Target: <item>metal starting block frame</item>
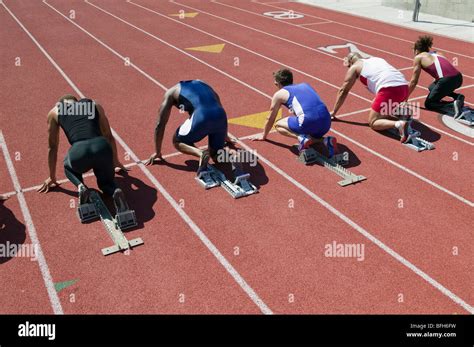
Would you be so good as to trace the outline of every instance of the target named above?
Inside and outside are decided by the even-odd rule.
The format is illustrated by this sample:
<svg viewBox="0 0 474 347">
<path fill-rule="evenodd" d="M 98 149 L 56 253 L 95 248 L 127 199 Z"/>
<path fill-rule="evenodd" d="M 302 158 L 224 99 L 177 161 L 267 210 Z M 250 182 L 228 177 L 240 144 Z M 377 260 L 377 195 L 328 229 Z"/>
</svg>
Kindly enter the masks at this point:
<svg viewBox="0 0 474 347">
<path fill-rule="evenodd" d="M 317 151 L 313 148 L 309 148 L 302 151 L 299 156 L 298 159 L 306 165 L 309 165 L 316 162 L 322 165 L 326 168 L 343 178 L 343 180 L 338 182 L 340 186 L 344 187 L 367 179 L 366 177 L 361 175 L 357 175 L 346 169 L 341 165 L 347 165 L 348 161 L 344 158 L 344 154 L 338 154 L 330 159 L 324 156 Z"/>
<path fill-rule="evenodd" d="M 115 245 L 102 249 L 102 254 L 106 256 L 114 253 L 126 251 L 134 247 L 144 244 L 144 242 L 140 237 L 129 241 L 121 231 L 137 225 L 135 211 L 131 210 L 125 211 L 117 214 L 116 218 L 113 218 L 109 210 L 96 191 L 92 191 L 90 195 L 90 203 L 80 205 L 78 208 L 78 214 L 81 222 L 86 222 L 82 217 L 87 217 L 89 212 L 90 217 L 87 221 L 100 219 L 106 230 L 114 243 Z M 95 217 L 93 217 L 93 211 L 95 211 Z"/>
<path fill-rule="evenodd" d="M 431 150 L 435 149 L 435 145 L 432 143 L 421 138 L 421 134 L 420 132 L 413 129 L 410 124 L 408 128 L 409 136 L 409 138 L 407 142 L 402 144 L 408 147 L 419 152 L 427 150 Z M 389 132 L 399 137 L 399 132 L 397 129 L 391 128 L 393 129 L 389 129 Z"/>
<path fill-rule="evenodd" d="M 466 109 L 457 117 L 453 117 L 457 122 L 470 126 L 474 126 L 474 110 L 470 109 Z"/>
<path fill-rule="evenodd" d="M 222 172 L 211 165 L 208 165 L 207 170 L 201 172 L 195 179 L 207 190 L 219 186 L 223 187 L 234 199 L 236 199 L 254 194 L 258 192 L 258 190 L 248 179 L 250 178 L 250 174 L 244 174 L 236 177 L 233 183 L 229 180 L 226 177 Z"/>
</svg>

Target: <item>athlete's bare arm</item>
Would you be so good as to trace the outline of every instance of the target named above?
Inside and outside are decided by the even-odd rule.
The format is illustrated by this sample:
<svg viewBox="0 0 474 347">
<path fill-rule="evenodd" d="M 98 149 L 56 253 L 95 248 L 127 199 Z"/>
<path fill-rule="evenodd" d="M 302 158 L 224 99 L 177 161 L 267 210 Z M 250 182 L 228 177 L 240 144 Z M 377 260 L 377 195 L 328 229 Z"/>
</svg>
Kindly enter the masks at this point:
<svg viewBox="0 0 474 347">
<path fill-rule="evenodd" d="M 112 149 L 113 155 L 113 159 L 114 167 L 124 171 L 129 171 L 120 161 L 118 157 L 117 150 L 116 142 L 114 137 L 113 137 L 109 122 L 107 117 L 103 108 L 100 104 L 96 103 L 96 106 L 99 113 L 98 118 L 99 116 L 99 123 L 100 129 L 102 136 L 107 139 Z"/>
<path fill-rule="evenodd" d="M 281 89 L 275 93 L 272 99 L 270 108 L 270 112 L 265 125 L 263 133 L 252 138 L 252 140 L 257 141 L 262 141 L 266 140 L 274 124 L 279 111 L 282 104 L 288 100 L 289 96 L 289 92 L 284 89 Z"/>
<path fill-rule="evenodd" d="M 413 72 L 412 77 L 409 84 L 409 91 L 408 95 L 409 97 L 416 87 L 418 83 L 419 79 L 422 69 L 422 61 L 423 57 L 420 53 L 420 55 L 418 55 L 414 58 L 413 67 Z"/>
<path fill-rule="evenodd" d="M 345 79 L 341 87 L 338 92 L 335 104 L 333 110 L 331 114 L 332 119 L 336 119 L 336 115 L 339 110 L 343 105 L 348 94 L 357 80 L 359 76 L 362 69 L 362 63 L 357 62 L 352 66 L 349 69 L 346 74 Z"/>
<path fill-rule="evenodd" d="M 56 175 L 56 171 L 57 159 L 59 144 L 59 132 L 60 132 L 57 115 L 57 108 L 55 107 L 47 114 L 48 132 L 48 157 L 49 177 L 37 191 L 41 193 L 47 193 L 50 188 L 58 185 Z"/>
<path fill-rule="evenodd" d="M 155 151 L 147 161 L 145 164 L 148 165 L 152 165 L 156 159 L 162 159 L 162 155 L 161 150 L 166 126 L 168 122 L 171 111 L 173 106 L 176 106 L 179 98 L 180 90 L 180 84 L 178 84 L 166 91 L 161 105 L 158 114 L 158 118 L 154 133 Z"/>
</svg>

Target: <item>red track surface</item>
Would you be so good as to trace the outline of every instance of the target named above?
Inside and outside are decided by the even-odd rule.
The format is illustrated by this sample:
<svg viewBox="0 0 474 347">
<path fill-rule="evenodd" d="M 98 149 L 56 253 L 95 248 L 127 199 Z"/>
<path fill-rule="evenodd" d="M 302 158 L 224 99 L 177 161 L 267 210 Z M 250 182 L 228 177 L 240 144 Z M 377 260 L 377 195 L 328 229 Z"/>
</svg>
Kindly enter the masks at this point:
<svg viewBox="0 0 474 347">
<path fill-rule="evenodd" d="M 244 142 L 262 156 L 258 166 L 251 170 L 253 182 L 260 187 L 260 194 L 234 201 L 221 188 L 205 192 L 194 180 L 196 161 L 184 155 L 169 157 L 169 164 L 146 169 L 134 166 L 129 177 L 119 179 L 142 225 L 127 237 L 142 237 L 146 244 L 125 255 L 101 256 L 100 249 L 111 244 L 100 223 L 80 225 L 70 205 L 75 187 L 65 183 L 62 190 L 45 195 L 25 191 L 24 196 L 53 282 L 77 281 L 59 292 L 55 312 L 76 313 L 369 313 L 472 313 L 472 226 L 472 203 L 474 195 L 470 181 L 473 166 L 472 139 L 444 127 L 433 113 L 422 112 L 423 136 L 437 143 L 436 151 L 417 153 L 365 127 L 337 121 L 332 127 L 342 146 L 352 154 L 351 170 L 369 178 L 363 183 L 344 188 L 337 186 L 338 177 L 319 166 L 303 167 L 288 149 L 292 142 L 275 134 L 271 138 L 279 144 Z M 295 79 L 311 83 L 330 106 L 346 70 L 341 63 L 342 52 L 333 56 L 316 51 L 316 47 L 353 42 L 367 53 L 381 56 L 400 68 L 411 66 L 411 43 L 419 33 L 374 21 L 298 4 L 262 4 L 248 1 L 224 0 L 217 3 L 193 0 L 167 1 L 135 0 L 134 4 L 109 0 L 71 1 L 48 0 L 48 5 L 38 1 L 4 0 L 6 5 L 83 94 L 103 103 L 113 128 L 137 156 L 144 160 L 153 150 L 152 131 L 163 90 L 181 80 L 197 78 L 206 80 L 218 91 L 230 118 L 266 111 L 274 89 L 271 73 L 284 64 L 296 70 Z M 60 95 L 74 90 L 4 7 L 0 6 L 1 70 L 1 128 L 22 189 L 39 184 L 47 176 L 45 116 Z M 53 313 L 55 297 L 48 294 L 38 262 L 16 257 L 0 264 L 1 291 L 0 313 Z M 0 242 L 31 243 L 29 226 L 16 196 L 0 207 L 7 228 L 0 231 Z M 435 43 L 451 57 L 458 57 L 462 72 L 474 77 L 472 44 L 435 36 Z M 345 119 L 365 124 L 371 96 L 358 84 L 341 112 L 361 111 Z M 333 242 L 365 245 L 365 261 L 348 258 L 329 258 L 324 255 L 325 245 Z M 305 13 L 304 19 L 279 21 L 260 15 L 265 12 L 279 10 L 276 6 Z M 191 228 L 151 179 L 152 174 L 201 231 Z M 14 191 L 3 155 L 0 159 L 0 192 Z M 167 132 L 164 153 L 173 153 L 170 135 L 183 120 L 183 116 L 174 111 Z M 188 51 L 183 49 L 226 42 L 222 54 Z M 256 129 L 231 124 L 230 131 L 239 137 L 256 133 Z M 181 11 L 200 13 L 195 17 L 182 20 L 168 15 Z M 466 100 L 474 100 L 473 87 L 465 88 Z M 60 14 L 68 15 L 74 9 L 76 26 Z M 130 59 L 134 66 L 126 66 L 117 54 Z M 417 88 L 414 97 L 426 95 L 424 88 Z M 60 157 L 68 150 L 63 136 Z M 221 254 L 210 253 L 208 240 Z M 424 75 L 419 86 L 427 86 L 430 80 Z M 14 65 L 15 57 L 21 57 L 21 68 Z M 464 85 L 474 84 L 474 79 L 466 77 Z M 234 67 L 234 58 L 239 57 L 240 66 Z M 459 255 L 452 255 L 453 247 L 458 247 Z M 331 23 L 298 26 L 327 21 Z M 460 160 L 452 160 L 455 151 Z M 405 207 L 398 208 L 400 198 Z"/>
</svg>

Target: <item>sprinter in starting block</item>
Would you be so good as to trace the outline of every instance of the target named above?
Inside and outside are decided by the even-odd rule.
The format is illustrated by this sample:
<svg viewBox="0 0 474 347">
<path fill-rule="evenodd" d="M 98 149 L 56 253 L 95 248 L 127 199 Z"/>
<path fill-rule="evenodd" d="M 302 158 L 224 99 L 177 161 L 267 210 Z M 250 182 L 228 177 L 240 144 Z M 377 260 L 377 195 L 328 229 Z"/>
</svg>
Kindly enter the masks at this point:
<svg viewBox="0 0 474 347">
<path fill-rule="evenodd" d="M 434 82 L 429 86 L 429 93 L 425 101 L 425 105 L 426 109 L 442 114 L 452 115 L 455 119 L 460 118 L 464 107 L 464 95 L 455 92 L 455 90 L 461 87 L 463 82 L 463 77 L 461 72 L 456 69 L 446 57 L 436 51 L 432 51 L 433 41 L 433 37 L 429 36 L 420 36 L 414 45 L 413 49 L 415 56 L 413 62 L 413 74 L 409 86 L 409 95 L 413 92 L 417 85 L 422 69 L 434 78 Z M 446 101 L 442 99 L 449 96 L 453 101 Z"/>
<path fill-rule="evenodd" d="M 108 120 L 102 107 L 90 99 L 84 99 L 78 100 L 74 95 L 66 95 L 61 97 L 56 105 L 48 114 L 49 151 L 48 160 L 50 176 L 37 191 L 47 193 L 50 188 L 57 185 L 56 174 L 57 153 L 59 146 L 59 129 L 62 128 L 71 146 L 64 161 L 65 176 L 78 188 L 79 196 L 79 204 L 78 213 L 80 221 L 84 223 L 99 218 L 100 214 L 95 203 L 91 199 L 91 192 L 84 183 L 82 175 L 92 169 L 97 179 L 98 186 L 104 194 L 113 198 L 117 212 L 117 222 L 120 228 L 127 228 L 131 225 L 136 225 L 135 214 L 129 209 L 125 199 L 125 195 L 115 182 L 115 170 L 129 171 L 120 162 L 117 155 L 116 143 L 112 135 Z"/>
<path fill-rule="evenodd" d="M 376 131 L 381 131 L 391 129 L 398 129 L 402 143 L 409 141 L 408 122 L 404 119 L 406 115 L 401 115 L 396 112 L 399 108 L 400 103 L 405 102 L 408 96 L 408 83 L 402 73 L 396 69 L 383 59 L 375 57 L 363 58 L 358 52 L 351 52 L 345 59 L 345 64 L 349 69 L 345 77 L 344 82 L 339 91 L 336 100 L 331 116 L 335 119 L 347 96 L 358 79 L 367 87 L 369 91 L 375 95 L 369 115 L 369 126 Z"/>
<path fill-rule="evenodd" d="M 255 193 L 257 189 L 242 191 L 243 187 L 249 187 L 243 181 L 247 178 L 238 173 L 242 170 L 236 160 L 234 167 L 236 173 L 236 179 L 234 183 L 227 180 L 219 170 L 208 164 L 211 157 L 216 164 L 221 151 L 229 151 L 229 155 L 222 156 L 228 158 L 236 158 L 236 152 L 226 147 L 226 143 L 232 145 L 237 140 L 229 138 L 227 116 L 217 93 L 207 84 L 200 80 L 181 81 L 181 82 L 166 91 L 160 109 L 154 136 L 155 150 L 145 165 L 152 165 L 162 159 L 161 149 L 166 127 L 173 107 L 187 112 L 190 116 L 176 131 L 173 138 L 173 143 L 176 149 L 183 153 L 191 155 L 199 158 L 199 165 L 196 180 L 207 189 L 219 186 L 223 186 L 235 188 L 235 194 L 231 194 L 236 198 Z M 196 147 L 195 143 L 200 141 L 208 136 L 208 149 L 202 150 Z"/>
<path fill-rule="evenodd" d="M 331 126 L 331 118 L 328 109 L 315 90 L 308 83 L 293 84 L 293 73 L 288 69 L 281 69 L 273 74 L 274 79 L 274 83 L 278 90 L 273 96 L 270 108 L 270 113 L 264 128 L 263 133 L 251 138 L 255 141 L 265 141 L 267 138 L 275 122 L 277 116 L 282 105 L 288 108 L 293 115 L 279 120 L 275 125 L 275 129 L 282 135 L 298 139 L 298 148 L 299 152 L 309 148 L 315 143 L 323 141 L 328 149 L 330 158 L 337 153 L 337 141 L 335 137 L 329 136 L 323 139 L 323 137 L 329 130 Z"/>
</svg>

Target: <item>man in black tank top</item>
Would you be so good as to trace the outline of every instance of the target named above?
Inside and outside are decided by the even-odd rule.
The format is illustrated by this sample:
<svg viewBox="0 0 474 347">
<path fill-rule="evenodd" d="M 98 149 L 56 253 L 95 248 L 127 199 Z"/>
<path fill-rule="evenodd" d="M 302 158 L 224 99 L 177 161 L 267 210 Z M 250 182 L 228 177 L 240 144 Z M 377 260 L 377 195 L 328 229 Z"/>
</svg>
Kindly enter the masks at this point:
<svg viewBox="0 0 474 347">
<path fill-rule="evenodd" d="M 88 198 L 88 189 L 84 183 L 82 175 L 92 169 L 97 179 L 98 186 L 104 194 L 114 197 L 117 208 L 121 211 L 125 201 L 123 193 L 117 186 L 115 180 L 115 168 L 128 171 L 118 160 L 115 140 L 112 135 L 109 123 L 102 107 L 90 99 L 77 100 L 73 95 L 64 95 L 48 115 L 48 122 L 49 144 L 48 160 L 50 176 L 37 191 L 47 193 L 51 187 L 57 186 L 56 171 L 57 156 L 59 141 L 59 128 L 62 128 L 71 146 L 64 161 L 65 176 L 79 189 L 80 204 L 86 202 Z"/>
</svg>

